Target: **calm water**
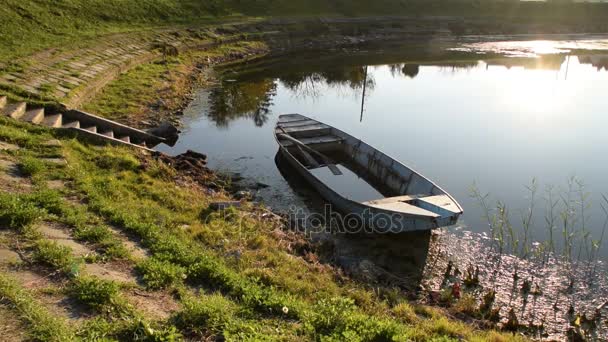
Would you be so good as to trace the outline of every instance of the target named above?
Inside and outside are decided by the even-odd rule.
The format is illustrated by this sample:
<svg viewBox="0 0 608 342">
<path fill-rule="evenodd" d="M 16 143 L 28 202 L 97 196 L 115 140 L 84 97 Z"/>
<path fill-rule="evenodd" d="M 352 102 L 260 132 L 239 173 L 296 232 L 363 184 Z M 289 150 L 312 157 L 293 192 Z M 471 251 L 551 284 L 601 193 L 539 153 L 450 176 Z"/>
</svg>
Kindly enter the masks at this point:
<svg viewBox="0 0 608 342">
<path fill-rule="evenodd" d="M 221 88 L 210 93 L 202 92 L 186 112 L 185 129 L 176 146 L 164 151 L 175 154 L 191 149 L 208 153 L 211 167 L 234 172 L 272 186 L 256 193 L 267 205 L 282 211 L 293 204 L 306 206 L 310 196 L 300 194 L 281 177 L 274 159 L 277 148 L 272 132 L 277 116 L 284 113 L 300 113 L 337 127 L 358 137 L 430 178 L 452 194 L 466 208 L 462 223 L 465 229 L 480 232 L 488 229 L 482 211 L 470 194 L 473 185 L 491 196 L 490 204 L 498 200 L 509 206 L 514 225 L 518 226 L 529 202 L 529 192 L 526 188 L 535 177 L 539 184 L 532 234 L 535 239 L 547 239 L 544 217 L 546 186 L 557 186 L 555 198 L 568 187 L 568 180 L 575 176 L 584 182 L 589 204 L 584 225 L 599 238 L 605 217 L 600 208 L 602 193 L 608 193 L 606 150 L 608 143 L 608 102 L 604 99 L 608 85 L 608 50 L 604 56 L 598 51 L 563 53 L 575 48 L 606 48 L 606 40 L 587 41 L 476 43 L 457 46 L 437 52 L 427 46 L 415 46 L 383 51 L 376 50 L 304 56 L 262 62 L 246 67 L 237 73 L 226 72 Z M 482 55 L 471 56 L 471 51 L 501 53 L 509 58 L 486 58 Z M 363 82 L 367 82 L 364 109 L 361 114 Z M 533 55 L 535 51 L 555 54 L 542 56 Z"/>
</svg>

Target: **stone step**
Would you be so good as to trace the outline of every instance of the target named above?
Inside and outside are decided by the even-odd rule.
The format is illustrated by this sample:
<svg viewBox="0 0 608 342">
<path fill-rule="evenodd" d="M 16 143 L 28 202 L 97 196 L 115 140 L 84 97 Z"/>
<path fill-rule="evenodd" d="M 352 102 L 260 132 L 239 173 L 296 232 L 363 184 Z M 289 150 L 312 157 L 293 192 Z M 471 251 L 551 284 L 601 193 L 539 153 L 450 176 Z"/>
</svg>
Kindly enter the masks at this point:
<svg viewBox="0 0 608 342">
<path fill-rule="evenodd" d="M 152 152 L 154 151 L 150 149 L 144 145 L 140 145 L 132 144 L 123 140 L 121 140 L 103 135 L 92 131 L 80 128 L 70 128 L 70 130 L 76 131 L 83 135 L 102 141 L 109 142 L 113 144 L 117 144 L 126 145 L 137 147 Z"/>
<path fill-rule="evenodd" d="M 94 126 L 81 127 L 85 130 L 95 133 L 97 133 L 97 126 L 93 125 Z"/>
<path fill-rule="evenodd" d="M 54 128 L 61 127 L 62 123 L 62 114 L 52 114 L 54 115 L 49 115 L 45 116 L 42 122 L 43 125 Z"/>
<path fill-rule="evenodd" d="M 149 146 L 155 146 L 163 142 L 165 139 L 154 135 L 147 132 L 130 127 L 86 112 L 75 110 L 71 110 L 63 114 L 65 119 L 81 121 L 81 127 L 92 125 L 97 126 L 98 132 L 102 132 L 112 130 L 115 137 L 120 137 L 129 136 L 132 142 L 138 143 L 145 140 Z"/>
<path fill-rule="evenodd" d="M 18 119 L 24 115 L 26 111 L 26 106 L 28 105 L 24 102 L 17 102 L 19 103 L 14 103 L 10 104 L 4 109 L 3 114 L 12 118 L 17 119 Z"/>
<path fill-rule="evenodd" d="M 80 122 L 76 120 L 77 121 L 72 121 L 64 124 L 63 123 L 62 128 L 80 128 Z"/>
<path fill-rule="evenodd" d="M 111 138 L 114 138 L 114 132 L 112 130 L 108 130 L 106 131 L 101 131 L 100 133 L 105 136 L 107 136 Z"/>
<path fill-rule="evenodd" d="M 130 137 L 128 136 L 122 136 L 124 137 L 119 137 L 118 140 L 125 141 L 123 142 L 130 143 Z"/>
<path fill-rule="evenodd" d="M 35 124 L 38 124 L 42 122 L 44 118 L 44 108 L 36 108 L 34 109 L 28 110 L 21 118 L 21 120 Z"/>
<path fill-rule="evenodd" d="M 6 106 L 7 102 L 7 97 L 5 96 L 0 96 L 0 109 L 2 109 Z"/>
</svg>

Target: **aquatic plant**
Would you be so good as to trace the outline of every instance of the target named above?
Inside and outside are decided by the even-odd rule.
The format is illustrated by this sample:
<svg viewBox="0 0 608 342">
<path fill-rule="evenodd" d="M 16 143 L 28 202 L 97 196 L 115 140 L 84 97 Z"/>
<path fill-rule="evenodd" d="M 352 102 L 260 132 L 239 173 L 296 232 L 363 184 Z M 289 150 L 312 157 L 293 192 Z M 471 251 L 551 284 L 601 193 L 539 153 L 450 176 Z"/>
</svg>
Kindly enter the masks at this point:
<svg viewBox="0 0 608 342">
<path fill-rule="evenodd" d="M 608 224 L 608 198 L 603 195 L 600 205 L 605 215 L 604 223 L 599 238 L 595 239 L 588 226 L 589 216 L 588 212 L 591 207 L 590 193 L 585 190 L 585 185 L 579 178 L 573 177 L 568 180 L 566 190 L 559 191 L 555 186 L 547 186 L 545 191 L 544 228 L 534 223 L 537 209 L 536 204 L 538 188 L 538 181 L 534 178 L 530 185 L 525 186 L 528 192 L 529 203 L 527 208 L 521 213 L 521 227 L 513 226 L 509 207 L 503 202 L 497 201 L 495 205 L 490 205 L 490 195 L 481 193 L 475 185 L 471 188 L 471 197 L 476 199 L 486 221 L 493 247 L 497 250 L 499 254 L 508 253 L 523 259 L 527 259 L 534 256 L 539 257 L 546 261 L 550 257 L 560 256 L 570 262 L 586 261 L 591 262 L 597 260 L 599 251 L 602 247 L 605 231 Z M 532 241 L 531 232 L 545 229 L 548 237 L 543 241 Z M 561 234 L 561 244 L 557 244 L 555 232 L 559 230 Z"/>
</svg>

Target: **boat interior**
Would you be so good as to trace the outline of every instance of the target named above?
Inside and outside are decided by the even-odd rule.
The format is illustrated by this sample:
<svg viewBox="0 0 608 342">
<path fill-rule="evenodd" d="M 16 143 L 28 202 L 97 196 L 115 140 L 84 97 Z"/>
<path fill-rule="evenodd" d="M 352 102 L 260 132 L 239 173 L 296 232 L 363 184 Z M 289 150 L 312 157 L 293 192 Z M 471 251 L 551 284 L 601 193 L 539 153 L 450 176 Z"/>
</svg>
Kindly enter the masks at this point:
<svg viewBox="0 0 608 342">
<path fill-rule="evenodd" d="M 274 131 L 279 142 L 297 160 L 322 182 L 343 197 L 369 206 L 385 210 L 435 218 L 451 216 L 463 212 L 458 204 L 448 195 L 428 180 L 366 144 L 327 125 L 298 114 L 281 115 Z"/>
</svg>

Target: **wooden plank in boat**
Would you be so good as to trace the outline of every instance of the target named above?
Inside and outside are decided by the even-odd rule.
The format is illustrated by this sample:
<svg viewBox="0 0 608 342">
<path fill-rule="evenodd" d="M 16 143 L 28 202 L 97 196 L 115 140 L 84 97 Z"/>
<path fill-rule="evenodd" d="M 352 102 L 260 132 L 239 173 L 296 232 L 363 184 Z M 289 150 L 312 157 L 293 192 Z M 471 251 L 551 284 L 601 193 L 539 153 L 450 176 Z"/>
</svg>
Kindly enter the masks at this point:
<svg viewBox="0 0 608 342">
<path fill-rule="evenodd" d="M 326 143 L 339 143 L 343 141 L 343 139 L 339 137 L 331 135 L 329 136 L 321 136 L 306 138 L 299 139 L 301 142 L 307 145 L 310 145 Z M 294 145 L 294 143 L 290 141 L 282 139 L 279 137 L 281 140 L 281 144 L 286 147 L 290 147 L 290 146 Z"/>
<path fill-rule="evenodd" d="M 445 195 L 437 195 L 435 196 L 431 196 L 420 198 L 417 200 L 442 208 L 451 212 L 457 213 L 461 211 L 460 209 L 449 196 Z"/>
<path fill-rule="evenodd" d="M 402 196 L 390 197 L 364 202 L 363 204 L 369 205 L 380 204 L 394 203 L 395 202 L 408 201 L 413 200 L 418 198 L 418 196 L 408 195 L 404 195 Z"/>
<path fill-rule="evenodd" d="M 306 119 L 302 120 L 297 120 L 286 122 L 279 123 L 278 126 L 283 128 L 292 127 L 302 126 L 318 124 L 318 122 L 314 120 L 309 119 Z"/>
<path fill-rule="evenodd" d="M 291 127 L 283 127 L 284 131 L 288 133 L 295 132 L 303 131 L 320 130 L 329 129 L 330 127 L 324 124 L 316 123 L 312 124 L 310 124 L 301 126 Z M 277 132 L 284 133 L 279 130 L 281 129 L 277 129 Z"/>
<path fill-rule="evenodd" d="M 439 217 L 440 215 L 416 206 L 402 202 L 399 201 L 395 202 L 379 204 L 375 204 L 369 205 L 372 207 L 386 210 L 408 214 L 415 215 L 433 217 Z"/>
<path fill-rule="evenodd" d="M 279 118 L 279 123 L 289 122 L 292 121 L 297 121 L 306 120 L 310 119 L 306 117 L 299 114 L 287 114 L 285 115 L 281 115 Z"/>
</svg>

